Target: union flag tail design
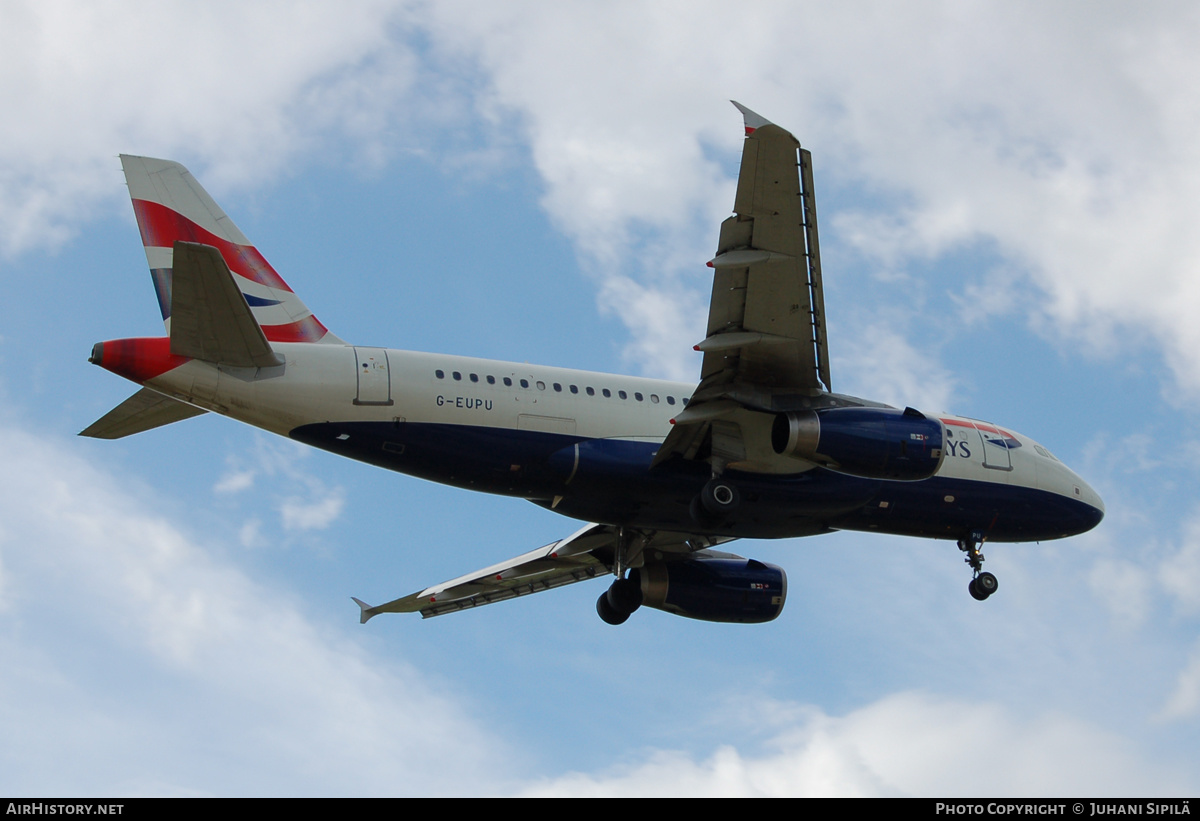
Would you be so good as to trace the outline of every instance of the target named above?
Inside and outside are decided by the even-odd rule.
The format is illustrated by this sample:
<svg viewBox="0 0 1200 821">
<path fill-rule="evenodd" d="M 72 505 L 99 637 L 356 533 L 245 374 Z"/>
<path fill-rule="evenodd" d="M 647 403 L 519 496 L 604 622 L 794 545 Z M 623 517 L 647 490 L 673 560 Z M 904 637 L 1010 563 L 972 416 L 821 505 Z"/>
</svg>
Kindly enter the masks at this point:
<svg viewBox="0 0 1200 821">
<path fill-rule="evenodd" d="M 170 333 L 171 295 L 174 245 L 178 240 L 215 247 L 221 254 L 267 340 L 271 342 L 318 342 L 344 344 L 342 340 L 327 330 L 185 168 L 172 161 L 126 155 L 120 156 L 164 322 Z"/>
</svg>

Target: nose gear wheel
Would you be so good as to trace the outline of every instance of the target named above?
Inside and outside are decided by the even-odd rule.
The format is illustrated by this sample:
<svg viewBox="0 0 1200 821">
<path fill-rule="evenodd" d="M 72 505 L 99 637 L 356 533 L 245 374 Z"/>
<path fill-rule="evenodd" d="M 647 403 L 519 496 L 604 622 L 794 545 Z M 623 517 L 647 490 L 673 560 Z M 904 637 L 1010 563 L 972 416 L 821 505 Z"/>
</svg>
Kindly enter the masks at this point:
<svg viewBox="0 0 1200 821">
<path fill-rule="evenodd" d="M 958 541 L 958 548 L 966 554 L 965 562 L 969 564 L 973 572 L 973 577 L 968 586 L 968 591 L 973 598 L 979 601 L 987 600 L 998 588 L 998 580 L 994 574 L 982 570 L 982 564 L 985 559 L 980 549 L 983 539 L 980 533 L 972 533 L 970 537 Z"/>
</svg>

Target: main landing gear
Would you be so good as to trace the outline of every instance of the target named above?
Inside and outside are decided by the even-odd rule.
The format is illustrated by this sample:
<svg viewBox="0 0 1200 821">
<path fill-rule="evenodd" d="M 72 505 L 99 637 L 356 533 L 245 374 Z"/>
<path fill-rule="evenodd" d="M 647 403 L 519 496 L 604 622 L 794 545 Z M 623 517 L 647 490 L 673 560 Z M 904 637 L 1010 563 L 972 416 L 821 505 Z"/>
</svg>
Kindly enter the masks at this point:
<svg viewBox="0 0 1200 821">
<path fill-rule="evenodd" d="M 643 603 L 640 571 L 635 567 L 630 570 L 630 564 L 640 564 L 644 539 L 622 527 L 617 529 L 614 545 L 614 559 L 612 569 L 616 579 L 606 591 L 598 598 L 596 608 L 601 619 L 608 624 L 617 625 L 624 623 Z"/>
<path fill-rule="evenodd" d="M 980 549 L 982 541 L 982 535 L 973 532 L 969 538 L 959 540 L 957 544 L 960 550 L 967 554 L 965 560 L 971 567 L 974 575 L 968 587 L 970 595 L 978 601 L 983 601 L 992 595 L 998 588 L 998 581 L 995 575 L 981 570 L 984 557 Z"/>
<path fill-rule="evenodd" d="M 630 577 L 617 579 L 597 600 L 597 613 L 604 622 L 613 625 L 622 624 L 642 605 L 643 597 L 639 578 L 636 570 L 631 572 Z"/>
</svg>

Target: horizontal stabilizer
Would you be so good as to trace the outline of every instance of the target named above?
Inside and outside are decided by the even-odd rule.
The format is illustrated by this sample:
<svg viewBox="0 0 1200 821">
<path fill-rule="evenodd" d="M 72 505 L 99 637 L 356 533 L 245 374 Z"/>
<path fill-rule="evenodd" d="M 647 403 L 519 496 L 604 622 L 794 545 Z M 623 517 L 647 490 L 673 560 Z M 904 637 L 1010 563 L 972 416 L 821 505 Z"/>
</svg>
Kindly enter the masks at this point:
<svg viewBox="0 0 1200 821">
<path fill-rule="evenodd" d="M 361 613 L 360 618 L 360 623 L 364 624 L 373 616 L 377 614 L 377 610 L 361 600 L 355 597 L 351 597 L 352 599 L 360 608 Z"/>
<path fill-rule="evenodd" d="M 179 241 L 174 244 L 171 300 L 170 350 L 172 354 L 235 367 L 270 367 L 283 363 L 272 349 L 220 252 L 208 245 Z"/>
<path fill-rule="evenodd" d="M 102 439 L 117 439 L 206 413 L 203 409 L 197 408 L 144 387 L 83 431 L 78 435 Z"/>
</svg>

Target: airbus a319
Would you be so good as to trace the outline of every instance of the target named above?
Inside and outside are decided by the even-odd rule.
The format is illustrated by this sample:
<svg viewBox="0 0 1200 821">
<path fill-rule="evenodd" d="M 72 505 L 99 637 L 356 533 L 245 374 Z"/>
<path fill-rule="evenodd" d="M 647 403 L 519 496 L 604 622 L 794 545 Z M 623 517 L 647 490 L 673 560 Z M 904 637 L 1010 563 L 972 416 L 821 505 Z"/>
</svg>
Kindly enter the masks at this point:
<svg viewBox="0 0 1200 821">
<path fill-rule="evenodd" d="M 956 541 L 971 570 L 969 594 L 982 601 L 997 591 L 997 578 L 983 569 L 982 543 L 1054 540 L 1096 527 L 1105 508 L 1094 490 L 1039 443 L 1010 429 L 974 419 L 902 409 L 832 391 L 811 158 L 790 133 L 741 106 L 746 134 L 732 215 L 721 224 L 712 268 L 713 286 L 698 385 L 351 344 L 327 330 L 181 164 L 129 155 L 121 158 L 167 335 L 98 342 L 89 360 L 142 386 L 134 395 L 81 433 L 110 440 L 212 411 L 334 453 L 432 481 L 525 499 L 586 524 L 566 539 L 378 606 L 358 602 L 363 623 L 378 613 L 414 612 L 436 616 L 598 577 L 613 578 L 596 603 L 602 620 L 619 625 L 641 606 L 717 622 L 766 622 L 780 614 L 787 595 L 784 569 L 717 549 L 739 538 L 793 538 L 849 529 Z"/>
</svg>

